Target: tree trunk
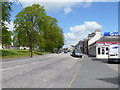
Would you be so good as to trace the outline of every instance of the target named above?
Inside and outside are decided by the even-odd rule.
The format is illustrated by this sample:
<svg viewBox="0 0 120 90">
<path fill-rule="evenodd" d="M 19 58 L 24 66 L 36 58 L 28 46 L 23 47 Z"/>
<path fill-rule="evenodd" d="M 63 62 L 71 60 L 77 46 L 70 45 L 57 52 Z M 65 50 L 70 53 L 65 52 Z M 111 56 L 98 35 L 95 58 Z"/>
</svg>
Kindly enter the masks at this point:
<svg viewBox="0 0 120 90">
<path fill-rule="evenodd" d="M 29 53 L 30 51 L 30 56 L 32 59 L 33 54 L 32 56 L 32 43 L 30 43 L 30 48 Z"/>
<path fill-rule="evenodd" d="M 30 49 L 29 50 L 30 56 L 32 59 L 33 54 L 32 53 L 32 38 L 29 32 L 27 32 L 29 40 L 29 45 Z"/>
</svg>

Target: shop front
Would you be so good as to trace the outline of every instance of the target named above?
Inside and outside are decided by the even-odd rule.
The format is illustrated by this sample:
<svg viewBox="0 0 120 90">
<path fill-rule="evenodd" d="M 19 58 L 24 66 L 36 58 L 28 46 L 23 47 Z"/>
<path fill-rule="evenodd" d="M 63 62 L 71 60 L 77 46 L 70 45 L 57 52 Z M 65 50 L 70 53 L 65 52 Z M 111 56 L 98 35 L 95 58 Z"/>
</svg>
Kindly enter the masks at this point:
<svg viewBox="0 0 120 90">
<path fill-rule="evenodd" d="M 120 37 L 119 36 L 118 32 L 105 32 L 103 37 L 99 40 L 96 42 L 96 58 L 103 59 L 107 59 L 108 57 L 109 51 L 110 47 L 109 49 L 110 45 L 117 44 L 118 44 L 118 41 Z"/>
</svg>

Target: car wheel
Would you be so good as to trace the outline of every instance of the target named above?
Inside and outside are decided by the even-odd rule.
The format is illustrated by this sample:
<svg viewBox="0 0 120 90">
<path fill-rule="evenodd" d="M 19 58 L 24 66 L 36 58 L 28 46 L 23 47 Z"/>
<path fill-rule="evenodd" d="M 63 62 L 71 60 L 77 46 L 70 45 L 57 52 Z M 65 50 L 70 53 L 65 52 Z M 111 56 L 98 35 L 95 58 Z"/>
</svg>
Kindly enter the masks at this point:
<svg viewBox="0 0 120 90">
<path fill-rule="evenodd" d="M 82 56 L 79 57 L 82 58 Z"/>
</svg>

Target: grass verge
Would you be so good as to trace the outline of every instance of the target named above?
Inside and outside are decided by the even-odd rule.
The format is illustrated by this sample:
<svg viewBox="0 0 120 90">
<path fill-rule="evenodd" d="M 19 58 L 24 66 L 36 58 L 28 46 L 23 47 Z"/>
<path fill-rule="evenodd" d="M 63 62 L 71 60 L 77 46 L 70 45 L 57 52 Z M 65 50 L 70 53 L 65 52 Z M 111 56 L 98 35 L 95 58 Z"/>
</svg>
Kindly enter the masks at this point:
<svg viewBox="0 0 120 90">
<path fill-rule="evenodd" d="M 1 49 L 0 52 L 0 59 L 14 58 L 21 57 L 25 57 L 30 56 L 29 50 L 25 50 L 15 49 Z M 34 50 L 33 52 L 33 56 L 42 55 L 51 53 L 49 52 L 42 52 L 38 50 Z"/>
</svg>

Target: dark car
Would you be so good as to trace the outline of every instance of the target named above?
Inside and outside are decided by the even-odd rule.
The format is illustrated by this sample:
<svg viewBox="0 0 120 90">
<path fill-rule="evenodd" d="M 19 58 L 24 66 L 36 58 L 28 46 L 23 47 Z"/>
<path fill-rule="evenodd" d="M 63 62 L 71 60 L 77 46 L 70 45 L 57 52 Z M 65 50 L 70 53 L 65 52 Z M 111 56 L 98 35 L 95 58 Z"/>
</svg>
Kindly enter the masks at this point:
<svg viewBox="0 0 120 90">
<path fill-rule="evenodd" d="M 59 51 L 55 52 L 58 54 L 61 53 L 60 49 Z"/>
<path fill-rule="evenodd" d="M 66 50 L 64 50 L 64 53 L 68 53 L 68 51 Z"/>
<path fill-rule="evenodd" d="M 79 57 L 82 58 L 82 54 L 80 49 L 74 49 L 72 53 L 71 52 L 71 56 L 75 57 Z"/>
</svg>

